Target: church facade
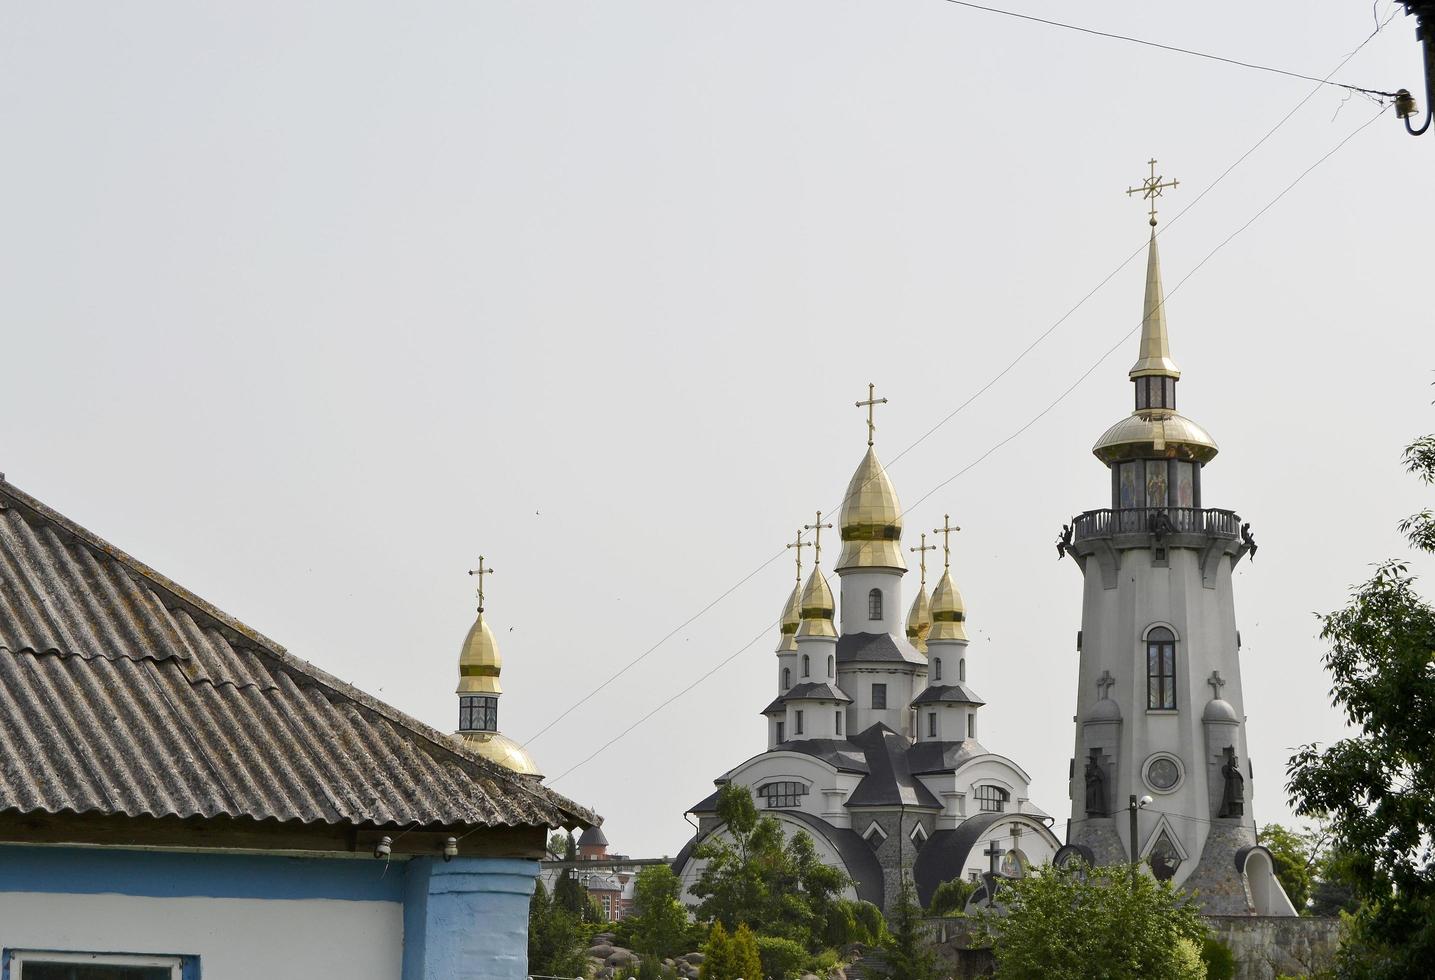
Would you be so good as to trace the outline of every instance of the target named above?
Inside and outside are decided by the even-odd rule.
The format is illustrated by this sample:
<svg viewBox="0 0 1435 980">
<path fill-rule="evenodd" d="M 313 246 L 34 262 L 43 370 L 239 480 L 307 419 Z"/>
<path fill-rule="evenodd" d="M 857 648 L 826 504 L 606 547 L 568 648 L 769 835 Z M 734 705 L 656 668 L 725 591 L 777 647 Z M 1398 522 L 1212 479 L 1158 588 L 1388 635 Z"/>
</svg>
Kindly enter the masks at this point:
<svg viewBox="0 0 1435 980">
<path fill-rule="evenodd" d="M 869 398 L 869 446 L 850 482 L 837 524 L 842 546 L 836 566 L 840 604 L 821 566 L 823 516 L 812 525 L 815 566 L 804 584 L 801 571 L 802 536 L 791 546 L 798 552 L 798 580 L 784 608 L 774 665 L 775 697 L 764 709 L 769 747 L 716 779 L 719 790 L 690 808 L 699 831 L 674 861 L 674 869 L 689 886 L 703 870 L 693 850 L 710 835 L 724 833 L 715 805 L 723 784 L 748 786 L 765 814 L 775 817 L 788 835 L 805 831 L 828 864 L 843 869 L 853 882 L 848 894 L 890 910 L 899 895 L 903 873 L 909 873 L 924 906 L 940 883 L 958 877 L 974 881 L 992 869 L 1015 875 L 1053 858 L 1060 844 L 1051 829 L 1052 818 L 1029 800 L 1029 775 L 1013 760 L 983 746 L 979 714 L 984 702 L 969 682 L 981 672 L 969 656 L 965 606 L 950 571 L 950 522 L 935 532 L 943 535 L 944 571 L 929 597 L 925 582 L 926 544 L 908 550 L 920 554 L 924 579 L 904 621 L 902 583 L 907 570 L 902 547 L 902 512 L 894 487 L 872 448 Z"/>
</svg>

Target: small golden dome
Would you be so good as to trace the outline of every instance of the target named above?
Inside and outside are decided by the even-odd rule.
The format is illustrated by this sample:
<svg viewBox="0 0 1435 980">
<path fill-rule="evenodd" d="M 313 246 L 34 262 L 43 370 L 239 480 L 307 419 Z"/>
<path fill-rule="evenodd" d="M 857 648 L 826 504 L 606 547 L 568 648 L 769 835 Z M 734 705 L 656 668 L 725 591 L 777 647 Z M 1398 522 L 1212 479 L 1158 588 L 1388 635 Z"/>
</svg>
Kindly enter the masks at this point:
<svg viewBox="0 0 1435 980">
<path fill-rule="evenodd" d="M 932 625 L 931 605 L 925 589 L 920 587 L 918 593 L 911 606 L 906 622 L 906 635 L 918 652 L 927 653 L 926 639 Z"/>
<path fill-rule="evenodd" d="M 954 640 L 966 641 L 968 638 L 964 628 L 965 610 L 962 598 L 951 577 L 950 570 L 945 569 L 934 590 L 931 601 L 931 616 L 933 624 L 927 638 L 928 643 L 933 641 Z"/>
<path fill-rule="evenodd" d="M 902 530 L 902 510 L 893 486 L 871 446 L 850 480 L 840 515 L 839 524 L 843 548 L 837 567 L 839 571 L 855 568 L 889 568 L 906 571 L 899 544 Z"/>
<path fill-rule="evenodd" d="M 460 740 L 470 749 L 490 761 L 522 775 L 536 776 L 541 778 L 542 774 L 526 748 L 515 740 L 496 732 L 473 731 L 461 733 L 453 737 Z"/>
<path fill-rule="evenodd" d="M 1109 428 L 1092 448 L 1093 455 L 1108 464 L 1122 460 L 1160 457 L 1207 462 L 1217 456 L 1219 449 L 1213 438 L 1198 424 L 1170 410 L 1137 411 Z"/>
<path fill-rule="evenodd" d="M 495 639 L 481 612 L 465 638 L 459 660 L 460 681 L 456 690 L 458 694 L 502 694 L 499 680 L 502 662 Z"/>
<path fill-rule="evenodd" d="M 835 612 L 835 600 L 820 567 L 814 569 L 803 592 L 801 600 L 801 623 L 796 633 L 796 637 L 826 637 L 835 638 L 837 634 L 833 624 L 833 619 Z"/>
<path fill-rule="evenodd" d="M 795 585 L 783 609 L 780 625 L 781 638 L 776 650 L 778 654 L 796 651 L 795 635 L 801 623 L 801 585 Z"/>
</svg>

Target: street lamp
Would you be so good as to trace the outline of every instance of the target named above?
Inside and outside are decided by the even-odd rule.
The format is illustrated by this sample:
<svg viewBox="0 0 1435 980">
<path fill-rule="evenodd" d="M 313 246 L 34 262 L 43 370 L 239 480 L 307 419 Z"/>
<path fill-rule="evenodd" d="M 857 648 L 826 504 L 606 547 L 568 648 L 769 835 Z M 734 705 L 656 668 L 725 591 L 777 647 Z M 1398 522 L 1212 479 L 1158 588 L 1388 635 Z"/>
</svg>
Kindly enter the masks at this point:
<svg viewBox="0 0 1435 980">
<path fill-rule="evenodd" d="M 1133 866 L 1138 863 L 1138 811 L 1148 806 L 1154 801 L 1150 795 L 1142 796 L 1139 800 L 1133 793 L 1129 798 L 1128 806 L 1130 822 L 1130 832 L 1129 836 L 1131 859 Z"/>
</svg>

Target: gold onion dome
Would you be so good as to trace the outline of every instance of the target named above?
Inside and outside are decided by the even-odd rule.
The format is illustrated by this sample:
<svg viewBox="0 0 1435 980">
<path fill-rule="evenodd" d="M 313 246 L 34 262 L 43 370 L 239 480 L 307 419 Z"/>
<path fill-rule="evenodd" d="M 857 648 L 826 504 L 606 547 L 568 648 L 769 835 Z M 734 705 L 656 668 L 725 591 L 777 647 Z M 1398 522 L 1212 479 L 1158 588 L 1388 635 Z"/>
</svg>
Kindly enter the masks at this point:
<svg viewBox="0 0 1435 980">
<path fill-rule="evenodd" d="M 1108 429 L 1093 447 L 1093 454 L 1107 464 L 1129 459 L 1169 458 L 1206 463 L 1220 452 L 1216 442 L 1201 426 L 1170 408 L 1140 408 Z M 1170 378 L 1168 385 L 1172 390 L 1181 372 L 1171 357 L 1158 250 L 1153 229 L 1149 250 L 1139 356 L 1128 375 L 1134 381 L 1145 378 Z"/>
<path fill-rule="evenodd" d="M 801 623 L 796 633 L 796 637 L 817 637 L 836 638 L 837 634 L 833 622 L 835 611 L 835 599 L 822 573 L 822 569 L 818 567 L 813 570 L 801 597 Z"/>
<path fill-rule="evenodd" d="M 459 660 L 460 680 L 456 691 L 460 694 L 502 694 L 499 679 L 502 663 L 494 635 L 480 612 L 465 638 Z"/>
<path fill-rule="evenodd" d="M 933 592 L 931 606 L 932 627 L 927 637 L 927 642 L 950 640 L 966 641 L 968 638 L 964 628 L 965 610 L 963 600 L 951 577 L 950 570 L 945 569 Z"/>
<path fill-rule="evenodd" d="M 843 544 L 841 556 L 836 567 L 838 571 L 857 568 L 888 568 L 905 571 L 906 567 L 899 544 L 902 530 L 902 510 L 891 481 L 870 445 L 866 454 L 849 483 L 839 519 L 840 534 Z"/>
<path fill-rule="evenodd" d="M 469 749 L 492 762 L 519 774 L 539 777 L 543 775 L 526 748 L 516 741 L 498 732 L 473 731 L 461 733 L 460 737 Z"/>
<path fill-rule="evenodd" d="M 906 634 L 909 640 L 918 651 L 923 653 L 927 652 L 926 640 L 932 626 L 932 606 L 924 587 L 920 587 L 910 609 L 906 622 Z"/>
<path fill-rule="evenodd" d="M 801 623 L 801 584 L 795 585 L 783 609 L 780 624 L 780 641 L 776 650 L 778 654 L 796 651 L 795 635 Z"/>
</svg>

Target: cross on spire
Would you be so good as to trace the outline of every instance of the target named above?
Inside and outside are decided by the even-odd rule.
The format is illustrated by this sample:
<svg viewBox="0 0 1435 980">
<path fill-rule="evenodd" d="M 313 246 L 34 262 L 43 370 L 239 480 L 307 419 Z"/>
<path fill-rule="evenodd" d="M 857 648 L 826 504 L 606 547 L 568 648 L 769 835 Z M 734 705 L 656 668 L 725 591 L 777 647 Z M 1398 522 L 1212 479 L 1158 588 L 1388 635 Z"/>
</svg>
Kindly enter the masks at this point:
<svg viewBox="0 0 1435 980">
<path fill-rule="evenodd" d="M 956 532 L 960 532 L 961 528 L 957 526 L 950 525 L 950 514 L 944 514 L 944 524 L 942 527 L 933 529 L 933 534 L 943 534 L 944 567 L 950 568 L 950 534 Z"/>
<path fill-rule="evenodd" d="M 926 545 L 926 533 L 920 534 L 921 545 L 918 547 L 910 547 L 909 551 L 919 554 L 921 582 L 922 587 L 925 588 L 925 577 L 926 573 L 925 556 L 926 552 L 936 550 L 937 546 L 935 544 L 931 545 Z"/>
<path fill-rule="evenodd" d="M 1163 177 L 1156 174 L 1156 161 L 1153 157 L 1148 163 L 1151 169 L 1151 173 L 1149 177 L 1143 179 L 1142 187 L 1129 187 L 1126 192 L 1129 196 L 1139 192 L 1145 200 L 1150 200 L 1150 225 L 1154 228 L 1157 224 L 1155 199 L 1162 196 L 1163 189 L 1179 187 L 1179 181 L 1175 179 L 1163 183 Z"/>
<path fill-rule="evenodd" d="M 786 549 L 795 549 L 796 569 L 796 579 L 800 587 L 802 580 L 801 569 L 802 571 L 801 549 L 807 547 L 812 546 L 812 542 L 804 542 L 802 539 L 802 530 L 799 530 L 793 542 L 786 544 Z"/>
<path fill-rule="evenodd" d="M 822 524 L 822 513 L 820 510 L 816 512 L 816 523 L 812 525 L 804 525 L 804 530 L 814 530 L 814 566 L 820 566 L 821 543 L 821 529 L 830 529 L 834 526 L 830 523 Z"/>
<path fill-rule="evenodd" d="M 468 575 L 478 577 L 477 593 L 478 603 L 477 611 L 481 615 L 484 610 L 484 592 L 483 579 L 485 575 L 493 574 L 495 570 L 490 567 L 485 567 L 484 562 L 484 556 L 480 555 L 477 569 L 469 570 Z"/>
<path fill-rule="evenodd" d="M 1211 675 L 1207 682 L 1212 688 L 1213 692 L 1213 699 L 1219 700 L 1221 696 L 1221 688 L 1225 686 L 1227 681 L 1222 678 L 1219 670 L 1213 670 Z"/>
<path fill-rule="evenodd" d="M 1099 697 L 1103 699 L 1107 698 L 1111 687 L 1115 685 L 1115 679 L 1111 674 L 1109 670 L 1104 670 L 1102 675 L 1097 679 L 1096 684 L 1098 688 Z"/>
<path fill-rule="evenodd" d="M 866 407 L 868 411 L 867 425 L 868 429 L 868 443 L 869 447 L 873 446 L 875 429 L 875 406 L 879 404 L 886 404 L 889 400 L 885 397 L 875 398 L 875 384 L 869 382 L 869 399 L 855 402 L 856 407 Z"/>
</svg>

